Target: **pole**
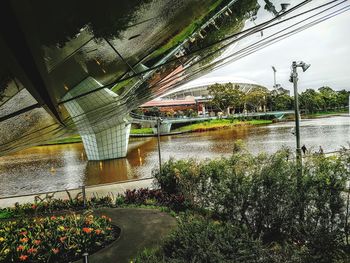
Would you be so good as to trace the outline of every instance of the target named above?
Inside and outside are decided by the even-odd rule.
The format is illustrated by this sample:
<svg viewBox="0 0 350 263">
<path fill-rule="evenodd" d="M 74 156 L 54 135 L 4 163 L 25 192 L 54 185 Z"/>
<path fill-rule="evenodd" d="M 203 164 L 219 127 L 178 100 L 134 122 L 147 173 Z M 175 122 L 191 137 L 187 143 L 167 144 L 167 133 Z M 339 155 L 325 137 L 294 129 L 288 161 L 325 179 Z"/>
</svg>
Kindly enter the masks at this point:
<svg viewBox="0 0 350 263">
<path fill-rule="evenodd" d="M 161 172 L 161 156 L 160 141 L 160 127 L 161 121 L 160 116 L 157 120 L 157 133 L 158 149 L 159 165 L 159 169 Z"/>
<path fill-rule="evenodd" d="M 300 142 L 300 119 L 299 106 L 298 95 L 297 84 L 298 80 L 297 67 L 297 63 L 295 62 L 294 61 L 292 65 L 293 69 L 292 75 L 293 79 L 294 93 L 294 98 L 295 118 L 295 124 L 296 144 L 296 154 L 298 169 L 298 174 L 301 175 L 302 169 L 302 160 Z"/>
<path fill-rule="evenodd" d="M 88 263 L 88 255 L 90 254 L 86 253 L 83 253 L 82 257 L 83 255 L 83 263 Z"/>
<path fill-rule="evenodd" d="M 86 202 L 87 204 L 86 199 L 86 192 L 85 185 L 82 185 L 82 192 L 83 200 L 83 204 L 84 210 L 86 207 Z"/>
<path fill-rule="evenodd" d="M 276 69 L 273 65 L 272 67 L 274 75 L 274 84 L 273 88 L 276 88 Z"/>
</svg>

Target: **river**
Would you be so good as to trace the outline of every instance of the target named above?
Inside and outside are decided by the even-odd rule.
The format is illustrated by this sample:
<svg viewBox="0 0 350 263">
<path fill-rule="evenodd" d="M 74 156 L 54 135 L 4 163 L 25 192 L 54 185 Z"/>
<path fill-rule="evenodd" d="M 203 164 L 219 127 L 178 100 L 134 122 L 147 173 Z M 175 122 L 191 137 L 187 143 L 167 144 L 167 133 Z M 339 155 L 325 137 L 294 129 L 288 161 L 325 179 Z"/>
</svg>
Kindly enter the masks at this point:
<svg viewBox="0 0 350 263">
<path fill-rule="evenodd" d="M 82 143 L 34 147 L 6 156 L 0 157 L 0 197 L 76 188 L 82 185 L 93 185 L 123 181 L 132 179 L 150 177 L 152 169 L 158 168 L 157 140 L 154 136 L 149 138 L 130 138 L 127 158 L 104 161 L 87 161 Z M 260 126 L 241 126 L 222 130 L 161 137 L 161 150 L 163 162 L 172 157 L 177 159 L 184 158 L 191 158 L 204 159 L 231 155 L 233 142 L 239 139 L 244 141 L 248 150 L 255 154 L 263 151 L 271 153 L 283 146 L 295 147 L 295 137 L 292 133 L 294 122 L 282 122 L 273 124 Z M 324 118 L 309 120 L 301 120 L 301 142 L 309 149 L 317 150 L 320 145 L 325 152 L 337 150 L 342 146 L 348 146 L 350 139 L 350 116 L 338 116 L 336 117 Z"/>
</svg>

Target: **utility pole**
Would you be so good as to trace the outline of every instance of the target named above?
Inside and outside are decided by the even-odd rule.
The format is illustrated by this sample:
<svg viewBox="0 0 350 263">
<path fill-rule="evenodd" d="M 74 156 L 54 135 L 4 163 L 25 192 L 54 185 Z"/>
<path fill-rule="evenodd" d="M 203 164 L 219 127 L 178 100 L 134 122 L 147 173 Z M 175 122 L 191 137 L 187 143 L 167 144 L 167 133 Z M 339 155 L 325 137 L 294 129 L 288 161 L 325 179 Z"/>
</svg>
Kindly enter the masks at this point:
<svg viewBox="0 0 350 263">
<path fill-rule="evenodd" d="M 300 168 L 302 165 L 301 146 L 300 145 L 300 115 L 299 108 L 298 93 L 297 84 L 298 80 L 297 67 L 297 63 L 294 61 L 292 65 L 293 70 L 292 74 L 294 90 L 294 100 L 295 120 L 295 125 L 296 145 L 296 153 L 297 163 L 300 164 Z"/>
<path fill-rule="evenodd" d="M 298 89 L 297 85 L 298 79 L 297 67 L 301 67 L 302 68 L 304 73 L 310 66 L 310 65 L 303 62 L 296 63 L 295 60 L 292 64 L 292 71 L 290 81 L 293 82 L 294 90 L 294 100 L 295 120 L 295 126 L 296 146 L 296 155 L 298 170 L 298 175 L 302 176 L 302 159 L 300 141 L 300 113 L 299 108 L 298 93 Z"/>
</svg>

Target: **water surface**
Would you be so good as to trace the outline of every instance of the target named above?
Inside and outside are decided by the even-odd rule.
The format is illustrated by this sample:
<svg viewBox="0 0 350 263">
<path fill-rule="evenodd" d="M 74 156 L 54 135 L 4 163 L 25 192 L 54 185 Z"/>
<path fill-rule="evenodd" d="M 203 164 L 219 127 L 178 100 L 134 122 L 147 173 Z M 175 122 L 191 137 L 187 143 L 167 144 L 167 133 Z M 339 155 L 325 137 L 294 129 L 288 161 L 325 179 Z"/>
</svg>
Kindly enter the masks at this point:
<svg viewBox="0 0 350 263">
<path fill-rule="evenodd" d="M 130 138 L 127 158 L 105 161 L 87 161 L 82 143 L 35 147 L 6 156 L 0 158 L 0 196 L 6 196 L 60 190 L 79 187 L 83 184 L 92 185 L 122 181 L 151 176 L 152 169 L 158 167 L 157 140 L 154 136 L 150 138 Z M 243 126 L 223 130 L 161 137 L 161 144 L 162 160 L 168 160 L 171 156 L 177 159 L 186 158 L 193 158 L 204 159 L 231 155 L 233 144 L 238 139 L 243 140 L 250 151 L 256 154 L 262 151 L 271 153 L 283 146 L 295 147 L 295 137 L 292 133 L 294 122 L 279 123 L 261 126 Z M 346 146 L 350 139 L 350 117 L 345 116 L 310 120 L 302 120 L 301 127 L 301 142 L 309 149 L 316 151 L 321 144 L 325 152 L 337 150 L 342 146 Z"/>
</svg>

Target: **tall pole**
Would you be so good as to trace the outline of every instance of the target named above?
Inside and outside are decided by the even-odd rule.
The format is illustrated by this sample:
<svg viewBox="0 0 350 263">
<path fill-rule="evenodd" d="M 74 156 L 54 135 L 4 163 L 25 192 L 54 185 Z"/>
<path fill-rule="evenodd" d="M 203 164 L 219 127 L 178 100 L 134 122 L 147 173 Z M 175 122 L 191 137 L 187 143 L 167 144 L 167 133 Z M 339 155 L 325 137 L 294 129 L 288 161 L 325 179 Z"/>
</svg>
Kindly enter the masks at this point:
<svg viewBox="0 0 350 263">
<path fill-rule="evenodd" d="M 276 88 L 276 69 L 273 65 L 272 67 L 274 75 L 274 84 L 273 88 Z"/>
<path fill-rule="evenodd" d="M 301 170 L 302 164 L 301 148 L 300 143 L 300 119 L 299 106 L 298 95 L 297 84 L 298 80 L 297 67 L 297 63 L 294 61 L 292 65 L 293 70 L 292 74 L 294 90 L 294 99 L 295 119 L 295 125 L 296 145 L 296 155 L 298 168 L 298 172 L 301 176 L 302 168 Z"/>
<path fill-rule="evenodd" d="M 160 141 L 160 129 L 161 119 L 160 116 L 157 120 L 157 133 L 158 149 L 159 165 L 159 169 L 161 172 L 161 156 Z"/>
</svg>

